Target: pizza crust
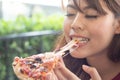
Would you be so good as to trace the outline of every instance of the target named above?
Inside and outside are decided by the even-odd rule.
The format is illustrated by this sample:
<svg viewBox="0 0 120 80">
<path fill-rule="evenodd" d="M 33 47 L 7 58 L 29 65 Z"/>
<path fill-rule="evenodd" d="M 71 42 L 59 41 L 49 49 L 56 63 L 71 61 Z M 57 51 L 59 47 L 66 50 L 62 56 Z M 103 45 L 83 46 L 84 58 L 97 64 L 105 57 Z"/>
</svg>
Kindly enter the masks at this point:
<svg viewBox="0 0 120 80">
<path fill-rule="evenodd" d="M 29 76 L 26 75 L 21 72 L 21 67 L 19 63 L 20 62 L 13 62 L 13 67 L 12 65 L 13 69 L 14 72 L 20 80 L 34 80 L 34 79 L 29 77 Z"/>
<path fill-rule="evenodd" d="M 12 64 L 13 70 L 17 77 L 21 80 L 46 80 L 46 75 L 53 70 L 53 69 L 58 62 L 60 58 L 58 57 L 64 55 L 66 51 L 72 49 L 74 45 L 74 48 L 79 42 L 79 40 L 72 40 L 72 41 L 68 43 L 68 44 L 61 48 L 60 49 L 60 50 L 56 52 L 57 51 L 53 52 L 47 52 L 43 54 L 40 54 L 34 55 L 24 58 L 15 57 L 13 62 Z"/>
<path fill-rule="evenodd" d="M 15 58 L 12 65 L 13 67 L 14 72 L 19 79 L 22 80 L 45 80 L 46 75 L 54 68 L 56 63 L 56 62 L 59 60 L 55 58 L 58 58 L 53 56 L 55 55 L 51 54 L 54 52 L 47 52 L 43 54 L 45 55 L 41 57 L 41 55 L 40 54 L 31 56 L 29 57 L 23 58 L 15 57 Z M 39 59 L 37 60 L 42 59 L 42 63 L 40 63 L 36 62 L 37 59 Z M 33 64 L 34 63 L 29 62 L 29 63 L 26 61 L 32 61 L 35 63 Z M 32 67 L 31 68 L 31 64 L 34 66 Z M 34 67 L 35 65 L 36 67 L 35 69 Z"/>
</svg>

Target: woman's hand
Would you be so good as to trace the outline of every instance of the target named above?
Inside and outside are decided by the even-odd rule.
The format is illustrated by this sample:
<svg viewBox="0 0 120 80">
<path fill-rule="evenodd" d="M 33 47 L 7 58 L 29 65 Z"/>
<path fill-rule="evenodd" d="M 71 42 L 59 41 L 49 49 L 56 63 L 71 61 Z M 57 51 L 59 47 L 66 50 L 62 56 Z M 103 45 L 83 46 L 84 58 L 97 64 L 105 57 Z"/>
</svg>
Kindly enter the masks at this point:
<svg viewBox="0 0 120 80">
<path fill-rule="evenodd" d="M 86 66 L 88 65 L 83 65 L 82 67 L 84 71 L 90 75 L 91 77 L 91 79 L 89 80 L 102 80 L 99 74 L 96 69 L 97 68 Z"/>
<path fill-rule="evenodd" d="M 53 71 L 47 75 L 47 80 L 82 80 L 79 78 L 73 73 L 68 69 L 66 68 L 62 59 L 61 59 L 59 63 L 58 63 Z M 95 68 L 84 65 L 82 67 L 84 71 L 90 75 L 91 76 L 91 80 L 101 80 L 101 78 L 98 73 L 96 69 Z"/>
</svg>

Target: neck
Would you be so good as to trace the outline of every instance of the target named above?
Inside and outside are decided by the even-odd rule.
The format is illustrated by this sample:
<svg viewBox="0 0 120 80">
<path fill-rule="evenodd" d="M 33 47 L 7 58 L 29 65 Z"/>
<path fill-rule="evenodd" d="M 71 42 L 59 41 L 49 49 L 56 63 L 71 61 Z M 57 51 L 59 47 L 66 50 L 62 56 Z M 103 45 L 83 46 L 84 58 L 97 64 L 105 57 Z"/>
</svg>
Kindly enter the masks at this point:
<svg viewBox="0 0 120 80">
<path fill-rule="evenodd" d="M 98 72 L 103 79 L 104 80 L 109 80 L 116 76 L 120 71 L 119 66 L 120 68 L 120 63 L 115 63 L 108 59 L 107 54 L 108 53 L 102 53 L 95 55 L 87 58 L 87 60 L 88 64 L 89 64 L 97 69 Z"/>
</svg>

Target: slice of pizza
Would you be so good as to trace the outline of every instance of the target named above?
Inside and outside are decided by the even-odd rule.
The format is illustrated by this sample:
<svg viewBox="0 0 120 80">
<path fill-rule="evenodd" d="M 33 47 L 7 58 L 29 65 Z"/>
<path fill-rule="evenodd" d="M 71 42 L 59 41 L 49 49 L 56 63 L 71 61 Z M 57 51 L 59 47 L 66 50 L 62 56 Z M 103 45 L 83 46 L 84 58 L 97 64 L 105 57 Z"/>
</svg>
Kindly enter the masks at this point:
<svg viewBox="0 0 120 80">
<path fill-rule="evenodd" d="M 66 45 L 58 50 L 53 52 L 39 53 L 41 54 L 34 55 L 27 57 L 23 58 L 15 57 L 13 62 L 12 65 L 14 72 L 19 79 L 22 80 L 46 80 L 46 76 L 51 70 L 52 72 L 52 70 L 55 66 L 59 60 L 59 56 L 62 56 L 66 54 L 66 52 L 67 52 L 71 50 L 76 48 L 78 43 L 79 43 L 79 40 L 73 40 L 71 41 Z"/>
</svg>

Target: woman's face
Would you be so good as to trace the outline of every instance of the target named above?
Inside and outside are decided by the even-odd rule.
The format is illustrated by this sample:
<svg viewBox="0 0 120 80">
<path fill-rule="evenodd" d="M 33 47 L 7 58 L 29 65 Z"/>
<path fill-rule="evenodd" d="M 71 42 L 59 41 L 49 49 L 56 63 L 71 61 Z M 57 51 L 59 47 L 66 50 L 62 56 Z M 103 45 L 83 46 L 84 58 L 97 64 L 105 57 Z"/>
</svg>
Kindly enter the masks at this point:
<svg viewBox="0 0 120 80">
<path fill-rule="evenodd" d="M 78 3 L 80 3 L 80 6 L 79 6 L 82 10 L 82 12 L 78 11 L 72 0 L 69 0 L 67 7 L 67 11 L 66 9 L 67 14 L 64 23 L 64 29 L 66 41 L 68 42 L 73 39 L 80 39 L 81 41 L 78 48 L 73 52 L 70 54 L 74 57 L 79 58 L 85 58 L 90 56 L 97 55 L 100 53 L 104 53 L 107 52 L 108 47 L 111 42 L 114 35 L 115 34 L 116 34 L 116 20 L 113 14 L 106 6 L 103 2 L 101 2 L 102 6 L 102 8 L 108 13 L 105 15 L 100 15 L 97 11 L 86 4 L 85 0 L 82 0 Z"/>
</svg>

